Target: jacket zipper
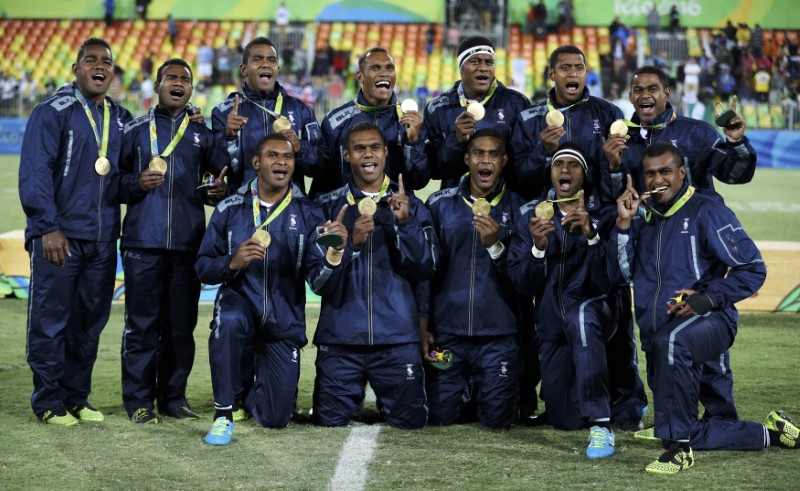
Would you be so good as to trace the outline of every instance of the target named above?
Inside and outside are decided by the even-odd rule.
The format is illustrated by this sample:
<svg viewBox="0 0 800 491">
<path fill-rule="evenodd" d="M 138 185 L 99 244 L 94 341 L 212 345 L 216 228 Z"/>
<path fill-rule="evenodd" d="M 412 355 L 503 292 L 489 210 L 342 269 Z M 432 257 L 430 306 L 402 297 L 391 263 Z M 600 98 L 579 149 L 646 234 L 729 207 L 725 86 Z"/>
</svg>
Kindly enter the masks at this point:
<svg viewBox="0 0 800 491">
<path fill-rule="evenodd" d="M 468 314 L 468 335 L 473 336 L 474 310 L 474 292 L 475 276 L 476 254 L 477 245 L 476 244 L 476 239 L 478 232 L 473 227 L 472 236 L 472 253 L 471 260 L 470 283 L 469 305 Z"/>
<path fill-rule="evenodd" d="M 266 248 L 265 255 L 263 262 L 263 267 L 264 301 L 264 311 L 261 323 L 261 327 L 266 327 L 267 320 L 268 314 L 268 270 L 269 248 Z"/>
<path fill-rule="evenodd" d="M 372 345 L 374 341 L 373 324 L 372 313 L 373 309 L 372 294 L 372 283 L 373 261 L 372 238 L 372 234 L 369 234 L 367 238 L 368 246 L 368 288 L 367 292 L 368 320 L 368 344 Z"/>
<path fill-rule="evenodd" d="M 660 225 L 657 243 L 656 266 L 657 287 L 653 301 L 653 321 L 652 330 L 656 332 L 657 321 L 656 317 L 657 313 L 657 303 L 660 292 L 661 284 L 660 259 L 661 252 L 662 236 L 663 230 L 666 220 L 662 220 Z"/>
<path fill-rule="evenodd" d="M 558 293 L 559 307 L 561 311 L 562 319 L 566 316 L 564 307 L 563 290 L 563 285 L 564 269 L 566 250 L 566 245 L 567 233 L 565 228 L 562 233 L 561 261 L 559 275 Z"/>
<path fill-rule="evenodd" d="M 169 181 L 168 196 L 168 203 L 167 224 L 168 228 L 167 241 L 167 249 L 170 249 L 172 245 L 172 219 L 173 198 L 172 200 L 174 177 L 174 151 L 169 155 L 168 170 Z M 172 118 L 171 124 L 170 141 L 174 138 L 175 132 L 175 120 Z"/>
</svg>

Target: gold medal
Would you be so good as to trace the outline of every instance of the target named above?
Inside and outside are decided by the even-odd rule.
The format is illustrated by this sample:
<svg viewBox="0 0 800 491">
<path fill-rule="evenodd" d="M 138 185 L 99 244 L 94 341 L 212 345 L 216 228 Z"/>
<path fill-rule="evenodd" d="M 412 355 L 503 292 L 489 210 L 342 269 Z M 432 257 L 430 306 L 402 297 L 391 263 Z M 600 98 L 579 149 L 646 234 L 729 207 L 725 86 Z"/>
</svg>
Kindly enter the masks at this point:
<svg viewBox="0 0 800 491">
<path fill-rule="evenodd" d="M 362 215 L 374 216 L 377 210 L 377 205 L 375 201 L 371 198 L 367 197 L 360 200 L 358 204 L 358 212 Z"/>
<path fill-rule="evenodd" d="M 563 126 L 565 120 L 562 112 L 558 110 L 554 109 L 549 111 L 546 115 L 546 122 L 548 126 Z"/>
<path fill-rule="evenodd" d="M 160 157 L 156 157 L 151 160 L 147 169 L 154 172 L 166 173 L 168 168 L 166 161 Z"/>
<path fill-rule="evenodd" d="M 482 120 L 485 115 L 485 109 L 483 105 L 477 102 L 473 102 L 467 105 L 466 111 L 473 115 L 474 119 L 478 121 Z"/>
<path fill-rule="evenodd" d="M 253 233 L 252 238 L 258 242 L 267 249 L 271 242 L 271 235 L 267 230 L 259 228 Z"/>
<path fill-rule="evenodd" d="M 278 133 L 291 129 L 291 122 L 287 118 L 283 117 L 279 117 L 274 121 L 272 126 L 274 131 Z"/>
<path fill-rule="evenodd" d="M 95 162 L 95 169 L 97 174 L 103 176 L 107 175 L 111 171 L 111 166 L 110 162 L 107 158 L 103 157 L 99 157 Z"/>
<path fill-rule="evenodd" d="M 477 216 L 478 214 L 489 215 L 491 210 L 491 205 L 486 199 L 482 198 L 478 198 L 475 202 L 472 203 L 471 207 L 474 215 Z"/>
<path fill-rule="evenodd" d="M 537 218 L 541 218 L 549 220 L 553 218 L 554 214 L 554 209 L 552 203 L 548 201 L 543 201 L 536 205 L 535 210 L 535 215 Z"/>
<path fill-rule="evenodd" d="M 628 127 L 624 120 L 618 119 L 612 123 L 609 130 L 611 135 L 617 135 L 625 137 L 628 135 Z"/>
</svg>

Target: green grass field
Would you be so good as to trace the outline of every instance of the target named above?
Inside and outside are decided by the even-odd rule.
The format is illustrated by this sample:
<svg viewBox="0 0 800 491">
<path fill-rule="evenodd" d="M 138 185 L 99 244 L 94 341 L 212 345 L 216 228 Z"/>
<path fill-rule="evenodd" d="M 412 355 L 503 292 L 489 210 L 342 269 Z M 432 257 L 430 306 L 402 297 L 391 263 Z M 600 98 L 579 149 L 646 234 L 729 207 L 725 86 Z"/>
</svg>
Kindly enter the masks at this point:
<svg viewBox="0 0 800 491">
<path fill-rule="evenodd" d="M 195 422 L 167 420 L 157 425 L 136 426 L 128 421 L 121 404 L 119 351 L 124 319 L 123 305 L 112 306 L 112 317 L 102 337 L 90 401 L 108 416 L 106 424 L 82 424 L 74 428 L 55 428 L 38 423 L 30 410 L 31 372 L 25 360 L 26 302 L 10 299 L 0 301 L 0 414 L 5 416 L 0 451 L 1 490 L 76 489 L 327 489 L 351 428 L 328 429 L 297 423 L 284 430 L 265 430 L 252 421 L 236 424 L 236 441 L 227 448 L 209 448 L 200 441 L 210 426 L 213 404 L 206 346 L 212 306 L 202 304 L 195 336 L 197 347 L 195 368 L 189 381 L 188 398 L 203 420 Z M 706 490 L 757 489 L 797 489 L 800 451 L 777 449 L 759 452 L 696 452 L 696 467 L 673 478 L 645 475 L 644 466 L 660 454 L 658 446 L 632 439 L 632 435 L 618 431 L 616 456 L 600 461 L 589 461 L 584 454 L 588 432 L 560 432 L 548 427 L 492 431 L 472 424 L 404 432 L 382 426 L 368 471 L 365 489 L 525 489 L 702 489 Z M 797 383 L 800 372 L 800 316 L 777 314 L 742 316 L 738 338 L 731 352 L 740 417 L 761 422 L 770 410 L 781 408 L 800 421 L 800 400 Z M 752 185 L 723 188 L 725 196 L 754 239 L 800 241 L 796 218 L 800 199 L 791 189 L 800 176 L 800 171 L 759 170 Z M 4 213 L 0 214 L 0 231 L 24 228 L 24 218 L 17 198 L 17 158 L 0 156 Z M 316 349 L 310 345 L 304 349 L 298 404 L 306 410 L 310 407 Z M 313 333 L 319 309 L 308 307 L 309 338 Z M 652 407 L 646 421 L 652 422 Z"/>
</svg>

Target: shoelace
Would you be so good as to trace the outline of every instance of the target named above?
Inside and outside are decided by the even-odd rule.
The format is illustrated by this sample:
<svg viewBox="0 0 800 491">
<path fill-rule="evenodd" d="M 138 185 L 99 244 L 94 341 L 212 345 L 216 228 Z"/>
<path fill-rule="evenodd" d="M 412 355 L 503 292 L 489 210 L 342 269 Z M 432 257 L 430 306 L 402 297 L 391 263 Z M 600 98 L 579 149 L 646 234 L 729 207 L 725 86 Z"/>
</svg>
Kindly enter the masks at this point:
<svg viewBox="0 0 800 491">
<path fill-rule="evenodd" d="M 590 447 L 595 448 L 603 448 L 606 444 L 606 432 L 600 429 L 596 430 L 592 430 L 590 433 Z"/>
<path fill-rule="evenodd" d="M 224 435 L 227 429 L 228 424 L 226 420 L 221 421 L 215 421 L 210 432 L 212 435 L 219 436 Z"/>
</svg>

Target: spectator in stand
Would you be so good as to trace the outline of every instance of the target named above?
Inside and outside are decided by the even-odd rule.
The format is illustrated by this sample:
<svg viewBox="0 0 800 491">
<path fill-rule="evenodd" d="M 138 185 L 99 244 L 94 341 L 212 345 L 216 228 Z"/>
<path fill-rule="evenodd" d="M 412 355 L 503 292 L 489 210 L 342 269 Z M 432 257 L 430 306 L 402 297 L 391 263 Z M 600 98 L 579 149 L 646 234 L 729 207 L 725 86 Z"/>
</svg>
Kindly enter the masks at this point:
<svg viewBox="0 0 800 491">
<path fill-rule="evenodd" d="M 493 0 L 481 0 L 480 4 L 481 10 L 481 26 L 484 31 L 488 32 L 492 29 L 491 20 L 491 15 L 493 8 Z"/>
<path fill-rule="evenodd" d="M 115 0 L 104 0 L 103 4 L 105 12 L 105 27 L 111 27 L 114 23 L 114 22 Z"/>
<path fill-rule="evenodd" d="M 143 77 L 151 77 L 153 72 L 154 64 L 153 57 L 154 53 L 150 52 L 149 54 L 145 55 L 141 62 L 140 69 Z"/>
<path fill-rule="evenodd" d="M 534 7 L 535 36 L 537 40 L 543 40 L 547 32 L 546 19 L 547 21 L 547 8 L 544 4 L 544 0 L 539 0 L 539 3 Z"/>
<path fill-rule="evenodd" d="M 279 31 L 279 40 L 280 44 L 285 44 L 286 40 L 286 29 L 290 22 L 290 11 L 286 6 L 286 2 L 281 2 L 280 6 L 276 11 L 275 17 L 275 21 Z"/>
<path fill-rule="evenodd" d="M 198 50 L 197 54 L 198 66 L 197 73 L 199 81 L 209 82 L 213 83 L 217 81 L 212 78 L 213 72 L 213 65 L 215 53 L 213 48 L 211 47 L 204 41 Z"/>
<path fill-rule="evenodd" d="M 652 50 L 655 43 L 655 38 L 659 31 L 661 26 L 661 16 L 654 2 L 651 9 L 648 13 L 647 18 L 647 27 L 649 44 Z"/>
<path fill-rule="evenodd" d="M 431 24 L 426 31 L 425 38 L 425 50 L 427 55 L 430 56 L 433 52 L 436 33 L 436 30 L 433 24 Z"/>
<path fill-rule="evenodd" d="M 752 34 L 749 27 L 746 23 L 739 23 L 736 33 L 736 39 L 737 43 L 740 48 L 745 49 L 750 45 Z"/>
<path fill-rule="evenodd" d="M 175 20 L 170 13 L 167 17 L 168 32 L 170 43 L 173 47 L 175 46 L 177 37 L 179 33 L 179 29 Z"/>
<path fill-rule="evenodd" d="M 678 10 L 677 5 L 673 4 L 669 14 L 670 24 L 670 29 L 671 33 L 675 34 L 680 28 L 680 14 Z"/>
<path fill-rule="evenodd" d="M 696 97 L 699 91 L 699 77 L 702 70 L 695 57 L 691 57 L 684 67 L 684 80 L 683 89 L 684 95 L 692 94 Z"/>
<path fill-rule="evenodd" d="M 727 101 L 734 92 L 736 85 L 735 79 L 731 73 L 730 67 L 726 65 L 722 65 L 717 80 L 716 86 L 718 95 L 723 101 Z"/>
<path fill-rule="evenodd" d="M 558 33 L 570 33 L 575 25 L 575 22 L 573 12 L 572 0 L 562 0 L 558 5 Z"/>
<path fill-rule="evenodd" d="M 756 58 L 761 58 L 762 52 L 764 45 L 764 35 L 761 26 L 757 23 L 754 27 L 751 33 L 750 45 Z"/>
<path fill-rule="evenodd" d="M 446 42 L 445 46 L 448 52 L 452 53 L 456 50 L 461 39 L 461 30 L 455 23 L 451 23 L 447 30 L 446 37 Z"/>
<path fill-rule="evenodd" d="M 734 40 L 736 35 L 737 30 L 730 19 L 728 19 L 727 22 L 724 32 L 725 35 L 728 40 Z"/>
<path fill-rule="evenodd" d="M 136 11 L 138 19 L 143 20 L 147 20 L 147 11 L 151 0 L 136 0 Z"/>
<path fill-rule="evenodd" d="M 759 69 L 755 74 L 753 78 L 753 82 L 756 98 L 760 103 L 768 102 L 771 76 L 769 71 L 765 69 Z"/>
<path fill-rule="evenodd" d="M 226 42 L 215 51 L 216 82 L 223 85 L 229 85 L 233 83 L 233 79 L 232 74 L 234 54 L 230 48 L 228 42 Z"/>
<path fill-rule="evenodd" d="M 772 65 L 772 75 L 770 79 L 769 104 L 781 104 L 783 100 L 786 86 L 786 81 L 784 76 L 777 63 Z"/>
<path fill-rule="evenodd" d="M 142 99 L 142 104 L 143 108 L 149 109 L 152 104 L 154 92 L 154 85 L 152 80 L 150 76 L 146 76 L 142 75 L 142 80 L 140 88 Z"/>
</svg>

